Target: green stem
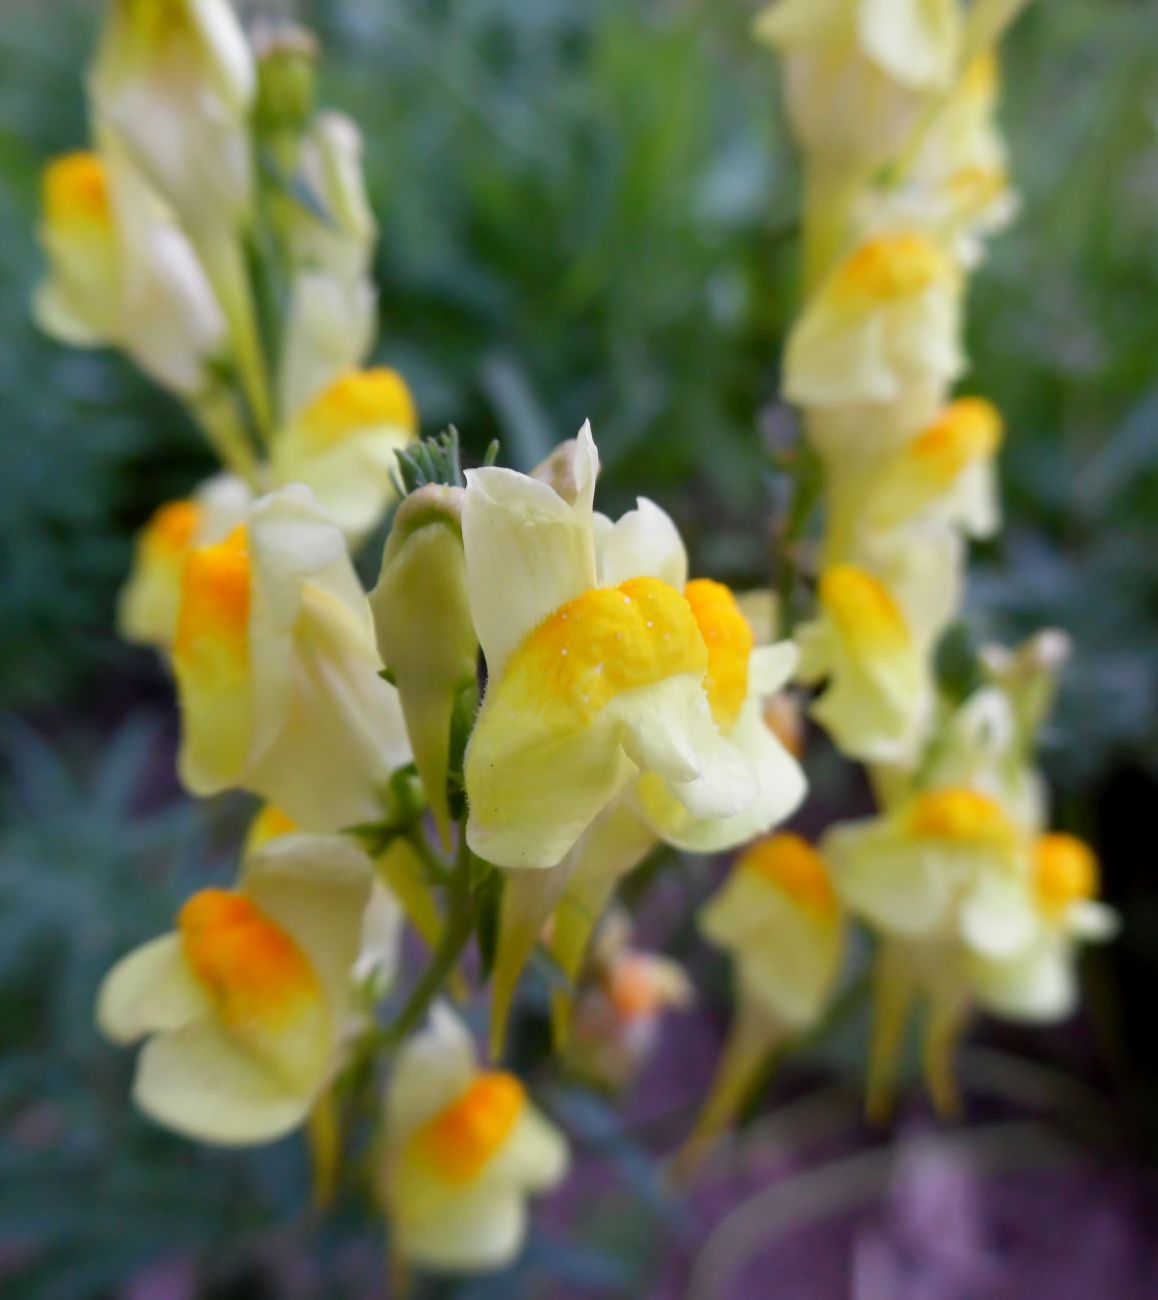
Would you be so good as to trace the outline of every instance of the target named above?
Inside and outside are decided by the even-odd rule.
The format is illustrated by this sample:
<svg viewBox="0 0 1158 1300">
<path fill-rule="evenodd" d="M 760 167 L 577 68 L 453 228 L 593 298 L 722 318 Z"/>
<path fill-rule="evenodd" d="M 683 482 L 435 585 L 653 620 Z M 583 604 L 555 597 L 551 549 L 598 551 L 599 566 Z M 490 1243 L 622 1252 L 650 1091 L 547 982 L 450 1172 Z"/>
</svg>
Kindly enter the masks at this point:
<svg viewBox="0 0 1158 1300">
<path fill-rule="evenodd" d="M 790 637 L 796 625 L 796 598 L 800 567 L 797 551 L 820 497 L 822 478 L 818 462 L 805 445 L 797 453 L 792 494 L 784 527 L 779 538 L 776 590 L 779 625 L 776 634 L 782 638 Z"/>
<path fill-rule="evenodd" d="M 475 912 L 470 880 L 471 856 L 463 838 L 449 886 L 447 917 L 441 938 L 430 964 L 412 991 L 405 1005 L 394 1022 L 385 1032 L 383 1040 L 386 1045 L 394 1045 L 416 1029 L 425 1017 L 431 1005 L 452 973 L 474 932 Z"/>
<path fill-rule="evenodd" d="M 193 400 L 192 410 L 214 452 L 225 467 L 242 479 L 257 493 L 263 489 L 260 467 L 239 418 L 231 395 L 215 396 Z"/>
<path fill-rule="evenodd" d="M 259 334 L 255 305 L 239 232 L 217 233 L 197 241 L 197 251 L 223 311 L 229 329 L 235 364 L 261 441 L 268 444 L 274 432 L 274 416 L 265 358 Z"/>
</svg>

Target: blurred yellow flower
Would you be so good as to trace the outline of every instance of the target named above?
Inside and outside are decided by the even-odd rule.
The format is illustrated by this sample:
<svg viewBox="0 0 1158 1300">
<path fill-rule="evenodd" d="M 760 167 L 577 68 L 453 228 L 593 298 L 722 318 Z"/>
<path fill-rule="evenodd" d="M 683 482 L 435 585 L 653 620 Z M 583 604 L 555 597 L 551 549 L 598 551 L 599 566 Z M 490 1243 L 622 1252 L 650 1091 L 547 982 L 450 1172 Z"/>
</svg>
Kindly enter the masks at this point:
<svg viewBox="0 0 1158 1300">
<path fill-rule="evenodd" d="M 209 794 L 237 786 L 273 802 L 308 830 L 338 830 L 378 816 L 378 794 L 393 770 L 410 759 L 397 691 L 382 679 L 370 611 L 340 534 L 303 487 L 288 487 L 255 503 L 248 522 L 219 543 L 194 548 L 185 564 L 173 660 L 182 708 L 183 730 L 179 764 L 183 781 L 194 793 Z"/>
<path fill-rule="evenodd" d="M 396 453 L 417 436 L 417 411 L 409 389 L 399 373 L 382 367 L 366 370 L 351 370 L 336 378 L 274 435 L 270 461 L 276 481 L 284 484 L 303 483 L 311 489 L 325 513 L 348 536 L 358 540 L 372 529 L 395 494 Z"/>
<path fill-rule="evenodd" d="M 965 367 L 960 342 L 961 275 L 949 251 L 930 236 L 915 229 L 876 234 L 862 241 L 836 266 L 808 301 L 787 342 L 784 394 L 799 405 L 823 408 L 858 402 L 889 403 L 906 395 L 914 385 L 952 382 Z"/>
<path fill-rule="evenodd" d="M 558 1184 L 567 1169 L 567 1147 L 561 1134 L 530 1103 L 520 1082 L 508 1073 L 479 1070 L 470 1037 L 460 1021 L 443 1006 L 434 1007 L 428 1028 L 401 1048 L 387 1087 L 378 1156 L 377 1187 L 399 1257 L 413 1265 L 450 1271 L 479 1271 L 499 1268 L 514 1259 L 526 1233 L 526 1197 Z"/>
<path fill-rule="evenodd" d="M 96 1017 L 102 1030 L 113 1041 L 126 1044 L 147 1039 L 138 1061 L 134 1091 L 137 1104 L 158 1122 L 199 1140 L 231 1146 L 269 1141 L 300 1125 L 337 1067 L 354 1005 L 351 972 L 358 957 L 372 877 L 369 860 L 348 840 L 330 836 L 291 835 L 271 840 L 248 855 L 236 889 L 203 889 L 182 906 L 176 930 L 133 951 L 116 965 L 101 986 Z"/>
</svg>

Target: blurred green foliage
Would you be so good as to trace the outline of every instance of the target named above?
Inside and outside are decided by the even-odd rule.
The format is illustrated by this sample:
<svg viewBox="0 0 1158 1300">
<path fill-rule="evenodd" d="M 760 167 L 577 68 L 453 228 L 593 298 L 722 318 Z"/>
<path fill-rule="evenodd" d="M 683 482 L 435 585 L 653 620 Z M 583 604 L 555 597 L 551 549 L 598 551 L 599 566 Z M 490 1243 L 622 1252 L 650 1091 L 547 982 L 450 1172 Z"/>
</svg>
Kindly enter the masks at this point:
<svg viewBox="0 0 1158 1300">
<path fill-rule="evenodd" d="M 319 0 L 301 7 L 325 44 L 324 99 L 362 124 L 372 199 L 380 220 L 381 356 L 412 380 L 429 434 L 453 421 L 474 459 L 498 436 L 507 461 L 526 468 L 590 416 L 605 460 L 604 502 L 616 510 L 644 491 L 675 513 L 701 569 L 751 584 L 769 576 L 769 507 L 777 504 L 766 448 L 787 423 L 776 402 L 778 356 L 797 305 L 797 177 L 782 125 L 774 60 L 749 39 L 751 7 L 739 0 Z M 132 726 L 97 761 L 93 732 L 144 694 L 170 699 L 150 658 L 118 645 L 111 619 L 134 530 L 162 499 L 190 489 L 210 463 L 183 413 L 113 356 L 69 352 L 36 335 L 27 312 L 36 273 L 37 174 L 46 157 L 85 143 L 81 78 L 99 6 L 77 1 L 7 0 L 0 26 L 0 544 L 0 708 L 36 717 L 52 747 L 20 728 L 1 758 L 8 776 L 0 847 L 0 1132 L 0 1239 L 49 1246 L 56 1268 L 31 1262 L 15 1294 L 27 1300 L 97 1296 L 163 1251 L 222 1257 L 217 1295 L 261 1293 L 231 1284 L 228 1244 L 289 1219 L 302 1178 L 299 1149 L 225 1160 L 164 1136 L 133 1117 L 125 1103 L 129 1061 L 96 1041 L 88 1008 L 98 975 L 116 954 L 162 927 L 189 880 L 212 869 L 214 838 L 192 811 L 150 813 L 141 796 L 169 790 L 168 749 Z M 1050 0 L 1031 8 L 1008 43 L 1006 120 L 1024 208 L 1018 225 L 999 240 L 971 295 L 969 380 L 1006 412 L 1006 533 L 979 555 L 971 597 L 975 629 L 1010 640 L 1048 622 L 1073 631 L 1077 647 L 1046 757 L 1064 795 L 1063 820 L 1099 830 L 1112 855 L 1110 887 L 1128 920 L 1106 1034 L 1151 1023 L 1158 909 L 1133 837 L 1107 825 L 1153 795 L 1158 771 L 1158 37 L 1152 0 Z M 605 1294 L 632 1290 L 593 1260 L 540 1241 L 529 1264 Z M 1122 1071 L 1157 1065 L 1131 1044 Z M 469 1294 L 518 1294 L 510 1280 Z"/>
</svg>

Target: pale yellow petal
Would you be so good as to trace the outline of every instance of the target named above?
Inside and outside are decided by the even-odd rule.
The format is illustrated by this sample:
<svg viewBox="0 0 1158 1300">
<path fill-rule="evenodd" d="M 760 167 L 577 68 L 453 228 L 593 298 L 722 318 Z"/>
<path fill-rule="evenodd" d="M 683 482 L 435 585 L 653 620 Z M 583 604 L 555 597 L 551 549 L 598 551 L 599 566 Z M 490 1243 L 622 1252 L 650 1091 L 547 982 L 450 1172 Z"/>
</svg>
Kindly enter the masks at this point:
<svg viewBox="0 0 1158 1300">
<path fill-rule="evenodd" d="M 102 981 L 97 1002 L 97 1023 L 102 1033 L 114 1042 L 128 1044 L 150 1033 L 178 1029 L 209 1014 L 212 1008 L 207 995 L 194 976 L 183 956 L 180 936 L 170 933 L 144 944 L 121 959 Z"/>
<path fill-rule="evenodd" d="M 251 1145 L 272 1141 L 292 1131 L 304 1121 L 313 1097 L 288 1090 L 275 1074 L 237 1046 L 208 1021 L 152 1038 L 140 1053 L 133 1090 L 134 1100 L 147 1115 L 166 1127 L 195 1140 L 223 1146 Z"/>
</svg>

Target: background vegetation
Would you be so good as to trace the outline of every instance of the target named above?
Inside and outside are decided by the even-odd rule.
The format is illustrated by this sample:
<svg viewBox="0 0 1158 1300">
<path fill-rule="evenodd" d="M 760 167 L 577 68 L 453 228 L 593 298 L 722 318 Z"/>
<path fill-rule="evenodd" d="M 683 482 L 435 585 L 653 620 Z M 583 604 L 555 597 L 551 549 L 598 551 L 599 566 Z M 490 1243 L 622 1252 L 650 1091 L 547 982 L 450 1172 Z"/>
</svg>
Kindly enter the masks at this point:
<svg viewBox="0 0 1158 1300">
<path fill-rule="evenodd" d="M 749 584 L 766 578 L 778 493 L 767 455 L 791 423 L 776 401 L 778 353 L 797 304 L 796 176 L 780 113 L 774 61 L 749 40 L 750 9 L 740 0 L 320 0 L 303 8 L 325 42 L 324 99 L 363 124 L 372 198 L 381 223 L 382 356 L 413 382 L 428 433 L 454 421 L 472 450 L 499 436 L 506 460 L 525 468 L 590 416 L 605 457 L 604 500 L 617 509 L 642 490 L 677 516 L 700 570 Z M 111 619 L 133 532 L 160 500 L 190 488 L 209 462 L 182 413 L 113 356 L 67 352 L 35 334 L 26 307 L 37 272 L 38 173 L 46 157 L 84 143 L 81 76 L 99 7 L 76 0 L 7 0 L 0 24 L 0 478 L 0 706 L 6 714 L 0 866 L 0 1276 L 16 1260 L 12 1296 L 87 1300 L 169 1258 L 213 1258 L 212 1295 L 317 1294 L 285 1265 L 305 1227 L 293 1218 L 302 1179 L 297 1147 L 248 1158 L 200 1152 L 146 1128 L 126 1108 L 127 1061 L 96 1042 L 88 1009 L 98 976 L 114 955 L 158 928 L 190 881 L 218 869 L 241 809 L 174 803 L 171 691 L 152 659 L 117 643 Z M 978 556 L 970 619 L 977 634 L 1014 638 L 1046 622 L 1071 630 L 1078 644 L 1046 755 L 1064 823 L 1093 836 L 1102 853 L 1110 899 L 1126 913 L 1127 933 L 1092 973 L 1093 1038 L 1076 1053 L 1090 1079 L 1114 1098 L 1128 1143 L 1152 1152 L 1158 1054 L 1151 1009 L 1158 986 L 1158 895 L 1147 818 L 1158 789 L 1158 41 L 1152 0 L 1050 0 L 1031 8 L 1008 44 L 1006 120 L 1024 205 L 1019 225 L 999 241 L 971 296 L 968 380 L 1006 412 L 1006 533 Z M 531 1264 L 602 1295 L 639 1285 L 622 1253 L 574 1252 L 544 1238 Z M 319 1255 L 333 1297 L 359 1272 L 357 1221 L 332 1227 Z M 626 1139 L 605 1140 L 609 1114 L 585 1113 L 635 1192 L 649 1180 Z"/>
</svg>

